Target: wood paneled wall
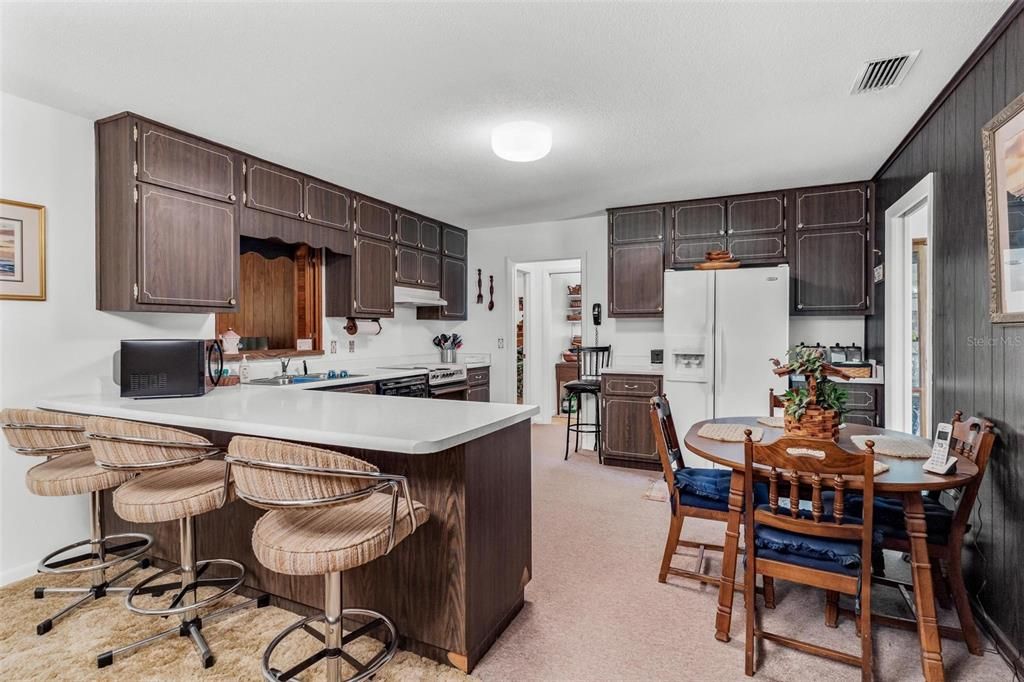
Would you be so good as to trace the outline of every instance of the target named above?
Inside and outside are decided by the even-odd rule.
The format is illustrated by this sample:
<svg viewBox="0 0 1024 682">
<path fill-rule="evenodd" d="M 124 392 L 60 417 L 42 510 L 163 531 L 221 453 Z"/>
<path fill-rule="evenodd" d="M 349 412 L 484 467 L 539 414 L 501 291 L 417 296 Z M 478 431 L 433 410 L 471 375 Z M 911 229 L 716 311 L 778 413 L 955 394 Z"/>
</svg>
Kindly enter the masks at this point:
<svg viewBox="0 0 1024 682">
<path fill-rule="evenodd" d="M 937 174 L 937 195 L 932 256 L 934 283 L 933 407 L 935 419 L 950 419 L 955 409 L 988 417 L 997 424 L 999 437 L 980 496 L 965 550 L 969 564 L 969 589 L 1017 653 L 1024 650 L 1024 431 L 1024 325 L 996 325 L 990 324 L 983 159 L 980 129 L 1024 89 L 1024 3 L 1018 0 L 1006 17 L 1016 16 L 919 130 L 877 176 L 877 244 L 884 244 L 884 211 L 930 171 Z M 870 357 L 883 358 L 884 305 L 867 322 L 867 345 Z M 876 302 L 884 302 L 882 285 L 876 287 Z"/>
<path fill-rule="evenodd" d="M 218 336 L 230 327 L 242 336 L 268 336 L 270 349 L 295 348 L 296 285 L 296 262 L 289 257 L 265 258 L 257 252 L 248 252 L 241 255 L 239 309 L 237 313 L 223 313 L 216 316 L 216 329 Z"/>
</svg>

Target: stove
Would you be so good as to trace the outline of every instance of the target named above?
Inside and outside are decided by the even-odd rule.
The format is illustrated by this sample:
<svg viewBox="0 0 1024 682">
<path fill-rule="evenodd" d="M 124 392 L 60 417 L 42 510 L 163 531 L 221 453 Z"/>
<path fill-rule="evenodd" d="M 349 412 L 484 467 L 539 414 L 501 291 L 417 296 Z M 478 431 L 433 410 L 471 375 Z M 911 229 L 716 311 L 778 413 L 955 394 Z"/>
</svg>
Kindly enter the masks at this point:
<svg viewBox="0 0 1024 682">
<path fill-rule="evenodd" d="M 439 386 L 458 383 L 463 383 L 467 381 L 468 374 L 466 365 L 460 363 L 444 364 L 438 363 L 436 364 L 427 364 L 381 367 L 381 369 L 408 369 L 423 370 L 427 372 L 427 383 L 431 386 Z"/>
</svg>

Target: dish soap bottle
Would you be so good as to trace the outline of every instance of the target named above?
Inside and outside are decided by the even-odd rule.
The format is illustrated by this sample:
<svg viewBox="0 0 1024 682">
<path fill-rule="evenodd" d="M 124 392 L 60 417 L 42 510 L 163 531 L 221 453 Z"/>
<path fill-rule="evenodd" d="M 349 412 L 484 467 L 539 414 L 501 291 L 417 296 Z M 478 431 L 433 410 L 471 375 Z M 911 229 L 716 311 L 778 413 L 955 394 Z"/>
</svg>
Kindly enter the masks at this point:
<svg viewBox="0 0 1024 682">
<path fill-rule="evenodd" d="M 239 367 L 239 382 L 242 384 L 250 383 L 250 368 L 247 355 L 243 354 L 243 357 Z"/>
</svg>

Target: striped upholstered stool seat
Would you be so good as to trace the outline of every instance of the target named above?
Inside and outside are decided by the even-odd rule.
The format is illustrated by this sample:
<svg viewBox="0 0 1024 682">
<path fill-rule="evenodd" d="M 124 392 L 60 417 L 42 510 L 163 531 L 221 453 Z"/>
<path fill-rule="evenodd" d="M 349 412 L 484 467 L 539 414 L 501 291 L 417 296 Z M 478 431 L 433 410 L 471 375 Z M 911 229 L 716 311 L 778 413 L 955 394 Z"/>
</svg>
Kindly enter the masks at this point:
<svg viewBox="0 0 1024 682">
<path fill-rule="evenodd" d="M 104 470 L 96 465 L 91 450 L 71 453 L 54 458 L 34 466 L 26 472 L 26 486 L 33 494 L 41 496 L 66 496 L 84 494 L 116 487 L 132 479 L 134 473 Z"/>
<path fill-rule="evenodd" d="M 376 493 L 358 501 L 330 508 L 299 511 L 279 510 L 269 512 L 259 519 L 253 531 L 253 551 L 261 563 L 276 572 L 293 575 L 321 575 L 338 571 L 344 571 L 369 562 L 385 554 L 389 543 L 392 494 Z M 407 537 L 412 530 L 406 505 L 399 505 L 394 542 L 399 542 Z M 430 513 L 421 503 L 413 501 L 416 526 L 425 523 Z"/>
<path fill-rule="evenodd" d="M 128 521 L 139 523 L 152 523 L 172 521 L 188 517 L 192 517 L 216 510 L 233 497 L 230 485 L 225 492 L 225 479 L 226 463 L 218 460 L 206 460 L 195 464 L 154 473 L 147 473 L 120 486 L 113 494 L 114 508 L 118 515 Z"/>
</svg>

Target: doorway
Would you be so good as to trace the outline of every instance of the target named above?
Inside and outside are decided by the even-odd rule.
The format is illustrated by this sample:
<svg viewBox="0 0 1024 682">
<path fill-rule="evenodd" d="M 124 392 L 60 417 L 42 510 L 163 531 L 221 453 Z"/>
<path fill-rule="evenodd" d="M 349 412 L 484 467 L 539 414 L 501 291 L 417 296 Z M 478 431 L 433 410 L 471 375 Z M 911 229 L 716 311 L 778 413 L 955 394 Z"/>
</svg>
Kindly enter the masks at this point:
<svg viewBox="0 0 1024 682">
<path fill-rule="evenodd" d="M 552 417 L 561 414 L 563 404 L 558 377 L 559 364 L 564 362 L 570 349 L 581 346 L 583 338 L 583 263 L 581 258 L 512 263 L 515 286 L 512 293 L 511 309 L 513 313 L 515 352 L 511 354 L 514 369 L 516 402 L 539 405 L 540 413 L 534 420 L 538 423 L 550 423 Z"/>
<path fill-rule="evenodd" d="M 885 424 L 888 428 L 928 437 L 932 427 L 932 353 L 933 327 L 932 304 L 933 292 L 931 250 L 933 244 L 934 206 L 934 174 L 928 174 L 885 212 L 885 256 Z"/>
</svg>

